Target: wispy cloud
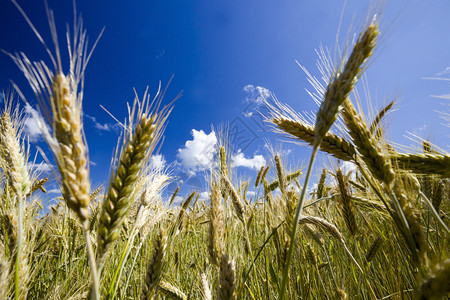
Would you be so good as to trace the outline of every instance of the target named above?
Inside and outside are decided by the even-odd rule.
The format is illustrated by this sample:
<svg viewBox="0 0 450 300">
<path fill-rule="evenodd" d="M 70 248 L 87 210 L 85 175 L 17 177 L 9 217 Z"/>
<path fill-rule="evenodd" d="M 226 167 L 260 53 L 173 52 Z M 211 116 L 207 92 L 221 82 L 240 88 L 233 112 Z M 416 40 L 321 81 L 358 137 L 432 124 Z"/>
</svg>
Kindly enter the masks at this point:
<svg viewBox="0 0 450 300">
<path fill-rule="evenodd" d="M 191 132 L 193 139 L 186 141 L 184 147 L 178 149 L 177 157 L 180 161 L 181 165 L 189 172 L 193 175 L 195 172 L 209 168 L 213 162 L 214 159 L 215 147 L 217 143 L 217 139 L 214 131 L 211 131 L 211 133 L 207 134 L 202 130 L 198 131 L 194 129 Z"/>
<path fill-rule="evenodd" d="M 85 113 L 85 117 L 92 121 L 94 125 L 94 128 L 101 132 L 105 132 L 116 131 L 120 130 L 121 126 L 119 124 L 115 123 L 103 123 L 103 124 L 97 121 L 96 117 L 86 114 Z"/>
<path fill-rule="evenodd" d="M 249 84 L 245 86 L 244 85 L 243 91 L 246 92 L 246 101 L 249 102 L 253 102 L 259 105 L 263 104 L 265 99 L 269 98 L 271 93 L 270 90 L 264 87 L 260 86 L 256 86 Z"/>
<path fill-rule="evenodd" d="M 249 84 L 244 86 L 243 90 L 245 93 L 245 100 L 246 106 L 242 112 L 245 118 L 252 120 L 253 124 L 259 126 L 258 130 L 267 131 L 265 124 L 263 115 L 268 115 L 267 106 L 264 104 L 271 101 L 273 93 L 267 88 L 260 86 L 256 86 Z"/>
<path fill-rule="evenodd" d="M 441 76 L 446 74 L 450 74 L 450 67 L 446 67 L 444 70 L 436 74 L 436 76 Z"/>
<path fill-rule="evenodd" d="M 58 188 L 54 188 L 54 189 L 47 190 L 47 194 L 60 194 L 61 192 L 62 191 Z"/>
<path fill-rule="evenodd" d="M 34 172 L 43 173 L 49 173 L 53 171 L 54 167 L 54 166 L 48 163 L 44 162 L 37 163 L 29 162 L 28 165 L 28 169 L 29 169 Z"/>
</svg>

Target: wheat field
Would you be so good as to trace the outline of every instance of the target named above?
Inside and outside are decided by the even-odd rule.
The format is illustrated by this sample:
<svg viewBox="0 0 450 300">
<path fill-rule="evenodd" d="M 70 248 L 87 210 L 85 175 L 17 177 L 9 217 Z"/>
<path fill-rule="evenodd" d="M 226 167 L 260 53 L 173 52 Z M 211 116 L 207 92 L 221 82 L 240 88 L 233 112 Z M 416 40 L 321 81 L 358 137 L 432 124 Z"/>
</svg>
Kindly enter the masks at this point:
<svg viewBox="0 0 450 300">
<path fill-rule="evenodd" d="M 306 168 L 289 168 L 281 155 L 274 153 L 271 161 L 261 168 L 256 178 L 245 181 L 238 179 L 230 163 L 231 149 L 224 133 L 216 150 L 215 161 L 207 173 L 208 200 L 199 199 L 200 190 L 187 194 L 180 206 L 172 204 L 179 190 L 167 198 L 163 192 L 171 180 L 170 171 L 151 168 L 148 162 L 160 143 L 174 103 L 164 99 L 164 87 L 151 99 L 148 93 L 136 97 L 122 135 L 109 180 L 96 190 L 90 186 L 89 161 L 83 126 L 83 99 L 84 71 L 91 53 L 82 24 L 76 23 L 66 42 L 49 51 L 53 65 L 30 61 L 24 53 L 7 53 L 25 76 L 47 118 L 37 118 L 57 168 L 54 174 L 62 192 L 55 205 L 44 210 L 42 200 L 48 178 L 30 170 L 27 166 L 29 146 L 23 132 L 24 115 L 17 100 L 25 87 L 15 87 L 19 94 L 7 94 L 0 121 L 0 162 L 2 178 L 0 208 L 0 299 L 346 299 L 441 299 L 450 296 L 449 224 L 450 154 L 424 140 L 418 141 L 416 151 L 402 151 L 385 138 L 386 116 L 393 107 L 394 101 L 381 108 L 373 118 L 366 118 L 360 110 L 361 100 L 353 89 L 370 63 L 382 30 L 376 18 L 370 18 L 337 64 L 322 63 L 326 82 L 315 85 L 320 107 L 313 117 L 303 115 L 279 101 L 268 102 L 267 126 L 281 135 L 300 142 L 313 150 Z M 314 163 L 319 151 L 331 157 L 332 167 L 323 168 Z M 69 48 L 69 66 L 63 65 L 59 50 Z M 319 169 L 320 178 L 313 179 L 312 169 Z"/>
</svg>

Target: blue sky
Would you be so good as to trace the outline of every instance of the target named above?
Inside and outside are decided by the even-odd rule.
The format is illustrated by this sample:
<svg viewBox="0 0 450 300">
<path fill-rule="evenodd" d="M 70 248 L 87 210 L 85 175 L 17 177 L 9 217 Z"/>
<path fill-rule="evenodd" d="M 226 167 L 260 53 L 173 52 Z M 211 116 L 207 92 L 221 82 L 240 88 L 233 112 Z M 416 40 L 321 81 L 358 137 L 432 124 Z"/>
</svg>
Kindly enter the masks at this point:
<svg viewBox="0 0 450 300">
<path fill-rule="evenodd" d="M 284 138 L 271 133 L 255 112 L 260 98 L 274 93 L 280 101 L 288 104 L 298 111 L 316 110 L 316 106 L 305 90 L 311 88 L 304 73 L 297 64 L 296 59 L 314 75 L 320 75 L 315 65 L 317 57 L 314 50 L 321 44 L 335 50 L 337 30 L 345 2 L 328 0 L 308 1 L 157 1 L 107 1 L 77 1 L 77 10 L 81 13 L 92 44 L 104 26 L 105 30 L 86 70 L 84 97 L 85 128 L 91 159 L 91 179 L 94 186 L 107 182 L 111 157 L 119 135 L 115 122 L 99 105 L 106 107 L 118 120 L 126 118 L 126 103 L 134 99 L 133 87 L 141 97 L 147 85 L 153 95 L 160 79 L 165 86 L 173 73 L 174 77 L 166 97 L 166 104 L 182 90 L 184 95 L 176 103 L 168 124 L 160 153 L 174 174 L 185 180 L 192 175 L 202 185 L 203 168 L 210 160 L 209 144 L 214 143 L 211 126 L 217 128 L 226 124 L 244 134 L 243 138 L 235 142 L 234 161 L 242 178 L 253 175 L 257 166 L 271 159 L 266 144 L 268 140 L 275 149 L 283 149 L 288 166 L 300 166 L 306 162 L 310 152 L 308 148 L 281 142 Z M 427 138 L 445 150 L 449 150 L 449 132 L 436 110 L 449 113 L 449 101 L 431 96 L 449 94 L 450 62 L 450 17 L 450 0 L 429 1 L 388 1 L 383 9 L 381 21 L 382 41 L 366 74 L 373 106 L 377 108 L 394 98 L 398 99 L 397 111 L 390 115 L 390 130 L 387 137 L 399 144 L 415 144 L 404 136 L 408 131 Z M 23 18 L 9 0 L 0 0 L 0 48 L 9 52 L 23 51 L 32 59 L 49 61 L 45 51 Z M 357 34 L 366 17 L 371 1 L 347 0 L 343 14 L 339 46 L 344 46 L 348 31 Z M 30 102 L 34 103 L 32 93 L 20 71 L 5 54 L 0 53 L 0 89 L 7 90 L 11 80 L 20 86 Z M 18 1 L 47 42 L 51 44 L 43 1 L 25 1 Z M 48 0 L 49 5 L 55 12 L 57 27 L 62 40 L 66 23 L 73 24 L 72 0 Z M 36 136 L 35 144 L 45 149 L 44 141 Z M 424 79 L 430 77 L 444 79 L 436 80 Z"/>
</svg>

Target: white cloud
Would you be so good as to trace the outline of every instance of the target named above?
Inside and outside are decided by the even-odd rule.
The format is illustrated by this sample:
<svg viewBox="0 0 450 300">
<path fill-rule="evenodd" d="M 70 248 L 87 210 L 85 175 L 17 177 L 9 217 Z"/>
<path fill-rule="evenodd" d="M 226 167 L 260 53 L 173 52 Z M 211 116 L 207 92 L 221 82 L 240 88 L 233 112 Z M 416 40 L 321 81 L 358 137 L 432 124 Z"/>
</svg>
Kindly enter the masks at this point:
<svg viewBox="0 0 450 300">
<path fill-rule="evenodd" d="M 27 117 L 25 121 L 24 128 L 24 130 L 28 137 L 31 142 L 37 142 L 42 136 L 42 130 L 40 126 L 44 126 L 45 122 L 42 117 L 38 112 L 38 111 L 33 108 L 28 104 L 26 104 L 25 107 L 25 112 Z"/>
<path fill-rule="evenodd" d="M 28 168 L 35 172 L 43 173 L 47 173 L 52 172 L 53 168 L 53 165 L 50 164 L 45 162 L 35 163 L 29 162 L 28 164 Z"/>
<path fill-rule="evenodd" d="M 257 194 L 256 193 L 255 191 L 247 191 L 247 194 L 246 194 L 248 198 L 253 197 Z"/>
<path fill-rule="evenodd" d="M 180 205 L 183 201 L 185 199 L 181 196 L 177 195 L 177 197 L 176 195 L 172 204 L 175 205 Z"/>
<path fill-rule="evenodd" d="M 150 164 L 152 169 L 163 169 L 166 165 L 166 161 L 163 155 L 161 154 L 155 154 L 157 155 L 152 155 L 150 159 Z"/>
<path fill-rule="evenodd" d="M 57 188 L 53 189 L 47 190 L 47 194 L 60 194 L 61 192 L 59 188 Z"/>
<path fill-rule="evenodd" d="M 266 161 L 262 155 L 256 155 L 252 158 L 246 158 L 243 152 L 238 152 L 236 155 L 232 156 L 231 161 L 231 165 L 234 167 L 244 167 L 252 169 L 259 170 L 261 167 L 266 165 Z"/>
<path fill-rule="evenodd" d="M 312 193 L 316 191 L 318 187 L 318 185 L 319 184 L 315 183 L 314 184 L 308 187 L 307 190 L 306 195 L 308 196 Z"/>
<path fill-rule="evenodd" d="M 199 198 L 198 200 L 199 202 L 206 201 L 210 200 L 210 194 L 208 192 L 204 191 L 204 192 L 199 193 Z"/>
<path fill-rule="evenodd" d="M 191 132 L 193 139 L 186 141 L 184 148 L 178 149 L 177 158 L 181 160 L 182 166 L 192 173 L 209 168 L 212 164 L 214 159 L 215 147 L 217 143 L 217 139 L 214 130 L 210 134 L 206 134 L 203 130 L 198 131 L 194 129 Z"/>
<path fill-rule="evenodd" d="M 247 85 L 242 89 L 247 93 L 246 100 L 248 102 L 254 102 L 259 105 L 263 104 L 264 100 L 270 97 L 270 90 L 264 87 L 251 85 Z"/>
<path fill-rule="evenodd" d="M 342 172 L 345 174 L 350 173 L 348 172 L 353 172 L 352 176 L 354 176 L 357 169 L 357 167 L 354 163 L 347 161 L 343 161 L 341 167 Z"/>
</svg>

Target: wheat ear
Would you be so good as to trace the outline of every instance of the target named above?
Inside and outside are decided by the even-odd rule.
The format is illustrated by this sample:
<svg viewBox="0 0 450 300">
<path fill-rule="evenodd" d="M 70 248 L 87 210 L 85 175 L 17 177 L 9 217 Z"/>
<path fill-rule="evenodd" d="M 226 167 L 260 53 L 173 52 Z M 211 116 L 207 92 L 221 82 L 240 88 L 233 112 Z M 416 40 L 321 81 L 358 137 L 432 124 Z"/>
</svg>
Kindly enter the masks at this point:
<svg viewBox="0 0 450 300">
<path fill-rule="evenodd" d="M 211 290 L 210 290 L 208 281 L 207 276 L 205 273 L 202 273 L 201 276 L 201 291 L 203 299 L 204 300 L 212 300 Z"/>
<path fill-rule="evenodd" d="M 131 112 L 129 125 L 125 134 L 118 162 L 114 173 L 111 178 L 108 191 L 104 200 L 102 212 L 100 216 L 98 230 L 98 242 L 97 255 L 100 270 L 105 260 L 108 249 L 118 237 L 127 212 L 132 202 L 131 198 L 137 181 L 142 171 L 142 167 L 147 163 L 153 150 L 160 140 L 168 116 L 171 110 L 171 105 L 166 106 L 159 113 L 158 111 L 164 92 L 158 92 L 151 104 L 147 89 L 141 102 L 139 101 L 137 95 Z M 136 116 L 137 121 L 133 122 Z"/>
<path fill-rule="evenodd" d="M 362 269 L 349 250 L 345 242 L 341 233 L 336 226 L 321 218 L 312 216 L 301 216 L 300 220 L 299 221 L 299 225 L 305 224 L 309 224 L 317 226 L 328 232 L 331 235 L 340 241 L 342 244 L 347 253 L 358 268 L 361 273 L 363 273 Z"/>
<path fill-rule="evenodd" d="M 365 256 L 367 262 L 371 262 L 375 257 L 383 242 L 381 236 L 378 236 L 371 244 Z"/>
<path fill-rule="evenodd" d="M 159 284 L 159 288 L 158 290 L 159 292 L 167 297 L 167 299 L 180 300 L 187 300 L 187 297 L 181 290 L 170 283 L 164 280 L 161 280 Z"/>
<path fill-rule="evenodd" d="M 234 209 L 236 213 L 236 214 L 243 224 L 245 224 L 245 218 L 244 213 L 245 215 L 245 209 L 242 203 L 239 195 L 232 184 L 228 176 L 221 176 L 221 181 L 225 189 L 230 195 Z"/>
<path fill-rule="evenodd" d="M 417 154 L 396 153 L 391 155 L 391 158 L 397 162 L 399 168 L 403 169 L 410 170 L 415 173 L 424 174 L 432 174 L 439 175 L 445 178 L 450 178 L 450 154 L 433 154 L 429 153 Z"/>
<path fill-rule="evenodd" d="M 442 299 L 450 294 L 450 259 L 446 259 L 446 260 L 436 265 L 433 271 L 431 271 L 427 278 L 422 282 L 417 293 L 417 299 L 424 300 Z"/>
<path fill-rule="evenodd" d="M 20 141 L 21 126 L 20 123 L 22 119 L 17 110 L 17 109 L 11 114 L 11 99 L 5 98 L 5 111 L 0 119 L 0 157 L 1 165 L 9 183 L 15 194 L 16 201 L 11 202 L 11 210 L 17 210 L 15 214 L 10 214 L 10 220 L 15 222 L 10 222 L 11 228 L 16 230 L 15 248 L 9 250 L 15 253 L 14 280 L 14 290 L 16 299 L 25 297 L 24 293 L 26 293 L 28 280 L 28 270 L 26 249 L 26 233 L 24 230 L 25 198 L 30 191 L 31 182 L 26 163 L 26 155 Z"/>
<path fill-rule="evenodd" d="M 24 152 L 19 140 L 20 128 L 16 121 L 12 119 L 9 112 L 5 111 L 0 119 L 0 145 L 1 149 L 0 154 L 3 170 L 7 178 L 10 185 L 13 189 L 17 197 L 21 201 L 29 193 L 31 185 L 30 177 L 28 173 Z M 17 115 L 13 118 L 20 118 Z"/>
<path fill-rule="evenodd" d="M 344 177 L 340 168 L 336 172 L 336 176 L 338 183 L 339 192 L 343 210 L 344 219 L 349 230 L 352 235 L 355 235 L 357 230 L 357 225 L 356 216 L 352 199 L 351 195 L 349 191 L 348 182 Z"/>
<path fill-rule="evenodd" d="M 159 283 L 165 255 L 166 251 L 167 238 L 165 232 L 161 229 L 153 244 L 153 252 L 148 264 L 145 280 L 142 288 L 141 299 L 143 300 L 150 299 L 155 293 L 157 287 Z"/>
<path fill-rule="evenodd" d="M 278 117 L 271 120 L 278 128 L 278 129 L 291 136 L 301 140 L 314 147 L 315 139 L 315 132 L 314 127 L 302 121 L 284 117 Z M 322 141 L 320 145 L 320 150 L 328 153 L 337 158 L 347 161 L 353 161 L 356 154 L 356 151 L 353 145 L 349 142 L 331 132 L 327 132 L 322 138 Z"/>
<path fill-rule="evenodd" d="M 42 111 L 47 112 L 46 116 L 52 132 L 40 117 L 36 116 L 37 123 L 50 147 L 60 174 L 60 184 L 62 194 L 69 208 L 75 212 L 79 219 L 85 232 L 86 242 L 94 289 L 94 298 L 99 299 L 99 285 L 94 256 L 90 240 L 89 227 L 89 175 L 87 154 L 83 131 L 82 116 L 82 105 L 84 81 L 84 71 L 93 51 L 88 52 L 86 32 L 83 28 L 81 19 L 75 16 L 73 32 L 73 42 L 69 41 L 72 35 L 67 31 L 67 41 L 69 61 L 69 70 L 66 76 L 63 71 L 61 56 L 58 43 L 56 27 L 53 12 L 47 8 L 51 32 L 55 49 L 54 53 L 49 49 L 36 29 L 17 2 L 13 0 L 13 4 L 17 7 L 36 35 L 39 40 L 46 49 L 53 64 L 53 68 L 49 68 L 43 61 L 33 62 L 28 59 L 25 54 L 9 54 L 21 71 L 22 71 L 40 103 Z M 15 86 L 21 97 L 25 99 L 19 88 Z"/>
<path fill-rule="evenodd" d="M 255 188 L 258 187 L 258 186 L 260 182 L 260 180 L 265 168 L 265 166 L 262 166 L 260 169 L 260 170 L 257 175 L 255 182 Z"/>
<path fill-rule="evenodd" d="M 361 116 L 356 111 L 356 110 L 348 98 L 344 103 L 343 115 L 345 123 L 349 131 L 349 133 L 352 138 L 353 142 L 357 147 L 358 152 L 361 154 L 363 160 L 375 178 L 388 184 L 392 182 L 394 178 L 394 173 L 390 161 L 383 153 L 381 148 L 374 135 L 368 130 L 366 125 Z"/>
<path fill-rule="evenodd" d="M 274 159 L 277 171 L 278 179 L 278 186 L 283 196 L 284 198 L 285 196 L 285 190 L 286 186 L 285 175 L 284 175 L 282 166 L 280 158 L 278 154 L 277 153 L 274 157 Z"/>
<path fill-rule="evenodd" d="M 288 183 L 302 175 L 302 171 L 301 170 L 297 170 L 297 171 L 290 173 L 285 176 L 284 177 L 284 182 Z M 273 191 L 277 188 L 279 187 L 279 180 L 275 180 L 269 184 L 268 185 L 266 189 L 265 189 L 267 193 L 269 193 Z"/>
<path fill-rule="evenodd" d="M 392 101 L 389 103 L 384 107 L 380 110 L 372 122 L 370 127 L 369 130 L 372 134 L 375 134 L 375 130 L 376 130 L 381 121 L 392 108 L 394 104 L 394 101 Z"/>
<path fill-rule="evenodd" d="M 217 183 L 212 183 L 211 188 L 211 198 L 210 219 L 210 223 L 208 244 L 208 248 L 211 260 L 215 265 L 220 266 L 220 261 L 224 248 L 223 242 L 224 238 L 223 210 L 222 206 L 220 202 L 220 189 Z"/>
<path fill-rule="evenodd" d="M 100 259 L 105 254 L 112 242 L 116 240 L 120 232 L 122 222 L 124 221 L 124 217 L 131 203 L 130 197 L 133 191 L 134 185 L 137 181 L 140 170 L 144 162 L 146 149 L 151 145 L 155 128 L 155 117 L 151 117 L 143 116 L 137 124 L 133 134 L 128 142 L 123 146 L 119 163 L 115 173 L 111 180 L 107 195 L 103 203 L 98 232 L 98 252 Z"/>
<path fill-rule="evenodd" d="M 322 168 L 322 173 L 320 178 L 319 181 L 317 189 L 317 193 L 316 197 L 317 199 L 321 199 L 324 195 L 325 182 L 327 174 L 327 170 L 324 168 L 323 170 Z"/>
<path fill-rule="evenodd" d="M 316 117 L 316 123 L 315 127 L 316 139 L 319 140 L 326 134 L 337 118 L 340 107 L 348 97 L 362 72 L 363 65 L 372 54 L 376 44 L 376 40 L 379 34 L 377 22 L 372 22 L 359 37 L 353 48 L 352 52 L 345 65 L 342 72 L 337 72 L 335 76 L 327 87 L 325 92 L 323 101 Z"/>
<path fill-rule="evenodd" d="M 221 259 L 220 270 L 220 285 L 218 291 L 218 300 L 236 300 L 235 290 L 236 286 L 235 279 L 235 264 L 234 260 L 230 258 L 227 254 L 224 254 Z"/>
</svg>

